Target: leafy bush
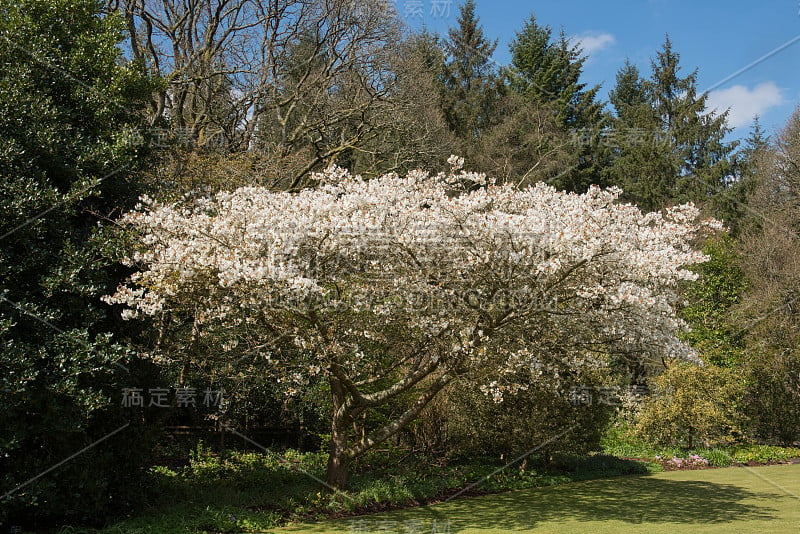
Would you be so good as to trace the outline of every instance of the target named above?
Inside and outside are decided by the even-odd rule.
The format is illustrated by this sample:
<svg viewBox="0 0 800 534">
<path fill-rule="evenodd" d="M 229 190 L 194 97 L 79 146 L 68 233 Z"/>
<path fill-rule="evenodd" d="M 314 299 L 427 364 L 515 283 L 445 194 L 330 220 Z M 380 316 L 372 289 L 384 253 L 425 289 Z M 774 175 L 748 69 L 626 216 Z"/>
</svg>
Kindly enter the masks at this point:
<svg viewBox="0 0 800 534">
<path fill-rule="evenodd" d="M 637 433 L 643 439 L 664 446 L 684 446 L 691 449 L 700 441 L 706 445 L 731 443 L 742 437 L 743 416 L 740 404 L 743 392 L 743 382 L 738 371 L 710 365 L 703 367 L 681 362 L 675 362 L 655 380 L 655 395 L 644 404 L 636 426 Z"/>
<path fill-rule="evenodd" d="M 752 445 L 745 447 L 738 447 L 732 450 L 730 454 L 732 459 L 736 462 L 745 463 L 752 461 L 764 463 L 783 461 L 793 458 L 800 458 L 800 449 L 796 448 L 787 448 L 765 445 Z"/>
<path fill-rule="evenodd" d="M 122 329 L 99 298 L 121 280 L 120 266 L 100 258 L 99 249 L 114 246 L 96 241 L 99 214 L 107 214 L 134 206 L 139 191 L 131 176 L 139 161 L 135 148 L 123 138 L 123 132 L 142 125 L 138 111 L 150 90 L 137 68 L 124 62 L 117 46 L 124 25 L 118 16 L 106 14 L 97 0 L 23 0 L 2 3 L 0 22 L 0 233 L 3 237 L 0 258 L 0 405 L 0 482 L 5 497 L 0 501 L 0 521 L 35 529 L 64 517 L 95 523 L 106 514 L 128 510 L 142 497 L 140 469 L 151 449 L 151 428 L 131 418 L 117 406 L 121 389 L 130 385 L 133 372 L 143 382 L 152 368 L 136 364 L 122 339 L 133 332 Z"/>
<path fill-rule="evenodd" d="M 712 467 L 727 467 L 733 464 L 733 458 L 723 449 L 709 449 L 702 452 L 703 454 L 708 461 L 708 465 Z"/>
<path fill-rule="evenodd" d="M 687 302 L 680 314 L 690 327 L 690 331 L 683 336 L 706 360 L 715 365 L 732 368 L 739 366 L 744 357 L 744 335 L 742 329 L 733 324 L 730 318 L 731 310 L 739 303 L 747 285 L 741 265 L 742 261 L 735 240 L 724 232 L 708 240 L 703 248 L 703 252 L 711 258 L 708 262 L 691 267 L 700 277 L 695 283 L 689 284 L 684 288 L 683 295 Z"/>
<path fill-rule="evenodd" d="M 751 416 L 753 433 L 760 439 L 789 446 L 800 439 L 800 351 L 755 351 L 746 369 L 747 379 L 746 401 L 747 410 Z"/>
</svg>

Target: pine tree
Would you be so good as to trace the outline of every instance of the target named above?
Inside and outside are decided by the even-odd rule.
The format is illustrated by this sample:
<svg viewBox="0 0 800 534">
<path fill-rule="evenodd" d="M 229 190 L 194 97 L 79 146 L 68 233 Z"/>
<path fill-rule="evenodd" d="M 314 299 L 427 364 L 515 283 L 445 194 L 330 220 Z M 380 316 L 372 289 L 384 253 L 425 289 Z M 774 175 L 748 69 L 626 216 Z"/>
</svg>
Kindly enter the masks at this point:
<svg viewBox="0 0 800 534">
<path fill-rule="evenodd" d="M 684 77 L 680 76 L 680 56 L 673 49 L 669 36 L 651 63 L 652 73 L 650 79 L 642 81 L 638 76 L 637 69 L 628 63 L 618 73 L 616 86 L 612 93 L 612 99 L 617 115 L 614 123 L 617 145 L 617 156 L 613 165 L 608 171 L 609 181 L 623 188 L 628 199 L 637 203 L 643 210 L 656 210 L 671 204 L 688 201 L 706 204 L 724 191 L 733 171 L 731 155 L 737 143 L 726 143 L 723 138 L 732 130 L 726 126 L 727 113 L 711 114 L 706 110 L 707 94 L 697 94 L 697 69 Z"/>
<path fill-rule="evenodd" d="M 648 85 L 651 101 L 668 139 L 672 144 L 678 172 L 671 190 L 676 201 L 706 202 L 723 189 L 731 172 L 729 157 L 736 145 L 724 142 L 724 137 L 732 130 L 726 126 L 727 114 L 708 114 L 706 108 L 708 94 L 696 95 L 697 69 L 684 78 L 679 77 L 679 55 L 672 50 L 668 35 L 661 51 L 653 63 L 652 81 Z"/>
<path fill-rule="evenodd" d="M 514 92 L 524 96 L 529 105 L 549 108 L 554 113 L 558 127 L 574 137 L 584 130 L 599 131 L 607 121 L 602 111 L 603 105 L 595 100 L 600 86 L 588 88 L 580 80 L 585 59 L 579 46 L 571 44 L 563 29 L 557 39 L 553 39 L 552 27 L 540 26 L 532 15 L 515 37 L 510 46 L 512 56 L 511 67 L 507 73 L 509 87 Z M 603 184 L 601 170 L 608 160 L 608 149 L 595 143 L 570 147 L 572 151 L 577 153 L 576 163 L 550 180 L 553 185 L 566 190 L 582 192 L 591 184 Z"/>
<path fill-rule="evenodd" d="M 770 143 L 770 138 L 761 127 L 759 114 L 753 117 L 753 123 L 747 138 L 745 139 L 743 148 L 739 152 L 740 160 L 746 162 L 753 162 L 757 156 L 769 147 Z"/>
<path fill-rule="evenodd" d="M 727 190 L 716 199 L 714 212 L 716 216 L 723 220 L 733 236 L 737 237 L 741 234 L 761 224 L 761 217 L 755 214 L 753 207 L 749 205 L 749 200 L 754 194 L 760 182 L 759 175 L 765 171 L 770 163 L 771 149 L 770 137 L 765 133 L 761 126 L 759 116 L 755 115 L 748 137 L 744 140 L 742 148 L 737 152 L 735 160 L 736 178 L 728 186 Z"/>
<path fill-rule="evenodd" d="M 679 54 L 673 51 L 671 41 L 667 35 L 661 51 L 651 60 L 652 76 L 647 86 L 650 98 L 651 104 L 668 131 L 678 125 L 676 119 L 681 118 L 680 103 L 681 96 L 685 94 L 688 98 L 690 90 L 694 96 L 697 70 L 682 79 L 678 76 L 680 68 L 679 63 L 680 58 Z"/>
<path fill-rule="evenodd" d="M 605 170 L 609 182 L 624 189 L 626 199 L 634 202 L 644 209 L 649 211 L 656 208 L 667 194 L 663 176 L 673 174 L 669 150 L 665 150 L 661 143 L 664 139 L 664 130 L 651 102 L 649 90 L 649 81 L 642 77 L 638 68 L 627 59 L 625 63 L 616 76 L 616 86 L 609 92 L 610 101 L 616 114 L 612 121 L 612 131 L 614 135 L 614 150 L 615 154 L 613 164 Z"/>
<path fill-rule="evenodd" d="M 476 14 L 474 0 L 467 0 L 461 7 L 456 27 L 449 30 L 444 45 L 445 53 L 443 103 L 445 116 L 452 131 L 462 140 L 473 141 L 492 120 L 492 109 L 496 104 L 498 96 L 498 84 L 496 72 L 491 57 L 497 47 L 497 41 L 491 41 L 485 37 Z"/>
<path fill-rule="evenodd" d="M 512 56 L 511 66 L 513 74 L 510 81 L 512 88 L 518 92 L 531 94 L 547 100 L 554 99 L 557 94 L 556 85 L 554 81 L 556 77 L 554 63 L 552 37 L 552 28 L 548 26 L 540 26 L 536 21 L 535 16 L 531 15 L 522 28 L 515 36 L 510 45 Z"/>
<path fill-rule="evenodd" d="M 555 104 L 560 124 L 568 128 L 578 128 L 597 124 L 602 106 L 595 101 L 599 86 L 587 89 L 585 84 L 580 82 L 580 78 L 586 58 L 581 55 L 581 50 L 579 46 L 571 44 L 562 29 L 556 42 L 552 40 L 552 29 L 548 26 L 539 26 L 532 14 L 521 31 L 517 33 L 510 46 L 512 55 L 510 85 L 516 91 L 527 95 L 533 101 Z"/>
<path fill-rule="evenodd" d="M 624 65 L 617 73 L 615 88 L 609 92 L 609 99 L 620 123 L 632 126 L 642 121 L 642 114 L 650 115 L 645 86 L 646 82 L 641 76 L 638 68 L 627 59 Z"/>
</svg>

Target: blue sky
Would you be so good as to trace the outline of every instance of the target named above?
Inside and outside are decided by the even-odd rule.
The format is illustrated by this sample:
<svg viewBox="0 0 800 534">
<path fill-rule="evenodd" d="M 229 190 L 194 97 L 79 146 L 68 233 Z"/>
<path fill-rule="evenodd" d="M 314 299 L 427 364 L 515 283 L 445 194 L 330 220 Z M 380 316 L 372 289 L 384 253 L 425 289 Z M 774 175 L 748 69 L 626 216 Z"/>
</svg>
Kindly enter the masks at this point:
<svg viewBox="0 0 800 534">
<path fill-rule="evenodd" d="M 602 84 L 601 95 L 604 101 L 614 84 L 616 72 L 628 57 L 647 76 L 650 72 L 650 60 L 661 46 L 667 33 L 680 56 L 683 75 L 698 68 L 698 86 L 701 91 L 714 87 L 710 94 L 710 105 L 719 109 L 732 108 L 728 123 L 735 128 L 731 138 L 747 136 L 754 114 L 760 114 L 762 124 L 770 133 L 779 130 L 800 101 L 800 0 L 749 1 L 685 0 L 595 0 L 534 2 L 517 0 L 476 0 L 477 12 L 487 37 L 500 39 L 493 59 L 506 65 L 510 58 L 508 44 L 532 13 L 539 23 L 552 26 L 555 34 L 563 27 L 566 34 L 580 40 L 587 56 L 583 81 L 591 85 Z M 395 0 L 396 9 L 412 28 L 425 27 L 442 35 L 456 22 L 460 0 Z M 720 85 L 721 81 L 795 38 L 799 40 Z"/>
</svg>

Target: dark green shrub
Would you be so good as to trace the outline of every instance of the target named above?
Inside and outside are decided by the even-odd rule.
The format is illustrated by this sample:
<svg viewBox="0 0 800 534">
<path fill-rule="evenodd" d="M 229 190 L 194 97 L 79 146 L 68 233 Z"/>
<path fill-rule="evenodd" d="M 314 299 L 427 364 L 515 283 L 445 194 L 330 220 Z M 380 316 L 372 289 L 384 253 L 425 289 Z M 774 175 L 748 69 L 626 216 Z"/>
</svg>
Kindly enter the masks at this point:
<svg viewBox="0 0 800 534">
<path fill-rule="evenodd" d="M 762 440 L 789 446 L 800 440 L 800 351 L 790 352 L 767 351 L 753 356 L 746 369 L 747 378 L 746 399 L 747 409 L 751 416 L 753 433 Z"/>
<path fill-rule="evenodd" d="M 114 248 L 97 232 L 100 217 L 133 207 L 139 192 L 131 171 L 138 165 L 137 148 L 126 139 L 125 132 L 141 126 L 140 106 L 149 92 L 147 80 L 133 66 L 124 64 L 117 44 L 123 36 L 121 20 L 103 13 L 101 3 L 95 0 L 21 0 L 2 4 L 0 20 L 0 297 L 0 426 L 0 522 L 35 528 L 67 518 L 83 522 L 98 522 L 107 514 L 127 510 L 141 499 L 140 468 L 149 450 L 150 430 L 119 407 L 121 388 L 148 381 L 152 367 L 138 364 L 123 338 L 132 334 L 100 299 L 125 277 L 122 268 L 103 259 L 99 249 Z"/>
</svg>

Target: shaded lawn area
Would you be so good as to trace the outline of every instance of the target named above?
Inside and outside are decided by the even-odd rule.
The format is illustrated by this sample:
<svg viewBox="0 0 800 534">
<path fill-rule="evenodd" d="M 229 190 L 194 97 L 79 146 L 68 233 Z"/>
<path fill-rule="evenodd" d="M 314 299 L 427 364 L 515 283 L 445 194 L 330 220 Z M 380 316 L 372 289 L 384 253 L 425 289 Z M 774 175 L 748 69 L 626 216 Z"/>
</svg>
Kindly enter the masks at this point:
<svg viewBox="0 0 800 534">
<path fill-rule="evenodd" d="M 800 532 L 800 465 L 779 465 L 749 468 L 732 468 L 669 472 L 575 483 L 457 500 L 432 506 L 313 524 L 296 525 L 270 530 L 276 534 L 305 532 L 318 534 L 355 532 L 362 534 L 384 532 L 455 533 L 548 532 L 560 533 L 583 532 L 603 533 L 626 532 L 748 533 L 766 531 L 771 534 Z"/>
<path fill-rule="evenodd" d="M 147 506 L 123 520 L 117 519 L 100 531 L 107 534 L 163 532 L 221 533 L 264 532 L 291 521 L 323 520 L 327 517 L 351 516 L 360 510 L 361 514 L 399 508 L 422 502 L 438 502 L 477 481 L 482 481 L 471 493 L 482 494 L 642 473 L 662 467 L 598 454 L 585 457 L 562 456 L 549 463 L 549 469 L 534 457 L 526 470 L 518 466 L 505 466 L 495 458 L 473 459 L 471 463 L 434 464 L 422 458 L 410 463 L 374 456 L 352 474 L 350 492 L 334 494 L 327 492 L 318 481 L 324 479 L 327 453 L 300 453 L 296 451 L 253 453 L 229 452 L 217 456 L 202 445 L 197 450 L 191 453 L 189 464 L 171 469 L 162 465 L 151 468 L 148 489 L 151 494 Z M 70 534 L 97 532 L 93 529 L 76 530 L 68 526 Z"/>
</svg>

